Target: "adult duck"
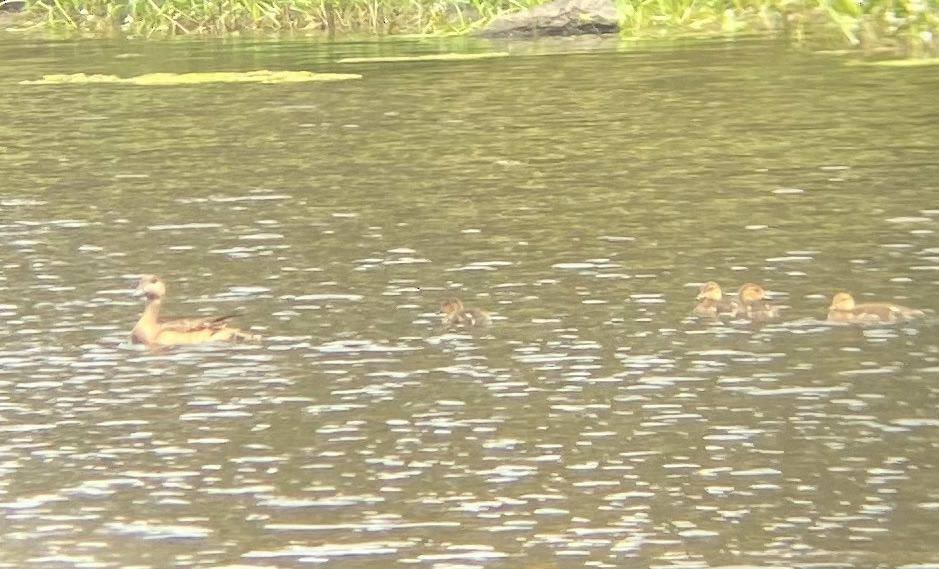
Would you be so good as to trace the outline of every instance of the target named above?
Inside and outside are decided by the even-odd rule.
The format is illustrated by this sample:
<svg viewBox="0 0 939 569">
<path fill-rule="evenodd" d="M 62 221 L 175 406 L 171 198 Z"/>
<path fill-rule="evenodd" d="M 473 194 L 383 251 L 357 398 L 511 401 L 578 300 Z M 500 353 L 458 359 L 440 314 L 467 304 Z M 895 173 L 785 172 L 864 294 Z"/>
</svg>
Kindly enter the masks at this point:
<svg viewBox="0 0 939 569">
<path fill-rule="evenodd" d="M 868 324 L 881 323 L 894 323 L 916 319 L 924 316 L 924 311 L 884 302 L 856 303 L 852 295 L 846 292 L 840 292 L 835 294 L 830 305 L 827 320 L 831 322 Z"/>
<path fill-rule="evenodd" d="M 255 340 L 259 337 L 232 326 L 228 322 L 234 315 L 200 318 L 185 318 L 160 321 L 159 314 L 162 302 L 166 294 L 166 287 L 164 281 L 155 275 L 142 275 L 134 293 L 146 298 L 147 303 L 142 315 L 132 330 L 132 342 L 151 346 L 169 346 L 199 344 L 215 342 L 235 342 Z"/>
</svg>

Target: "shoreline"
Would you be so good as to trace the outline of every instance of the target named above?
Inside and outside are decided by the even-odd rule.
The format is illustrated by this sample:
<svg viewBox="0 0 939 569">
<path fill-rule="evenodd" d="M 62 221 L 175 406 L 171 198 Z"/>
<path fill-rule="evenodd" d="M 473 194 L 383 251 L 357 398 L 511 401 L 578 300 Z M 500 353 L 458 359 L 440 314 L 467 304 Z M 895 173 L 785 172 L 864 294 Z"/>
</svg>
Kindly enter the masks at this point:
<svg viewBox="0 0 939 569">
<path fill-rule="evenodd" d="M 913 57 L 928 56 L 939 52 L 939 9 L 908 17 L 905 26 L 896 25 L 894 14 L 861 14 L 851 17 L 813 6 L 797 11 L 779 10 L 772 1 L 766 6 L 748 5 L 742 8 L 717 11 L 704 7 L 692 15 L 659 13 L 635 14 L 626 9 L 619 12 L 618 29 L 604 33 L 556 33 L 488 34 L 486 28 L 500 19 L 523 17 L 525 10 L 511 11 L 495 7 L 489 13 L 445 12 L 434 14 L 387 12 L 375 11 L 367 15 L 351 0 L 340 10 L 334 7 L 335 0 L 313 0 L 305 12 L 289 4 L 282 5 L 283 13 L 275 16 L 263 12 L 247 18 L 232 7 L 232 13 L 196 14 L 181 10 L 125 15 L 127 7 L 120 1 L 108 2 L 103 0 L 88 10 L 84 0 L 62 1 L 55 12 L 39 0 L 27 0 L 23 10 L 0 10 L 0 31 L 29 36 L 100 38 L 117 38 L 130 40 L 179 38 L 308 37 L 323 39 L 376 39 L 460 37 L 504 40 L 578 36 L 619 37 L 627 41 L 732 38 L 739 35 L 750 37 L 786 37 L 800 43 L 813 36 L 824 36 L 829 45 L 839 41 L 845 47 L 860 50 L 889 50 Z M 254 0 L 224 0 L 227 5 L 235 6 Z"/>
</svg>

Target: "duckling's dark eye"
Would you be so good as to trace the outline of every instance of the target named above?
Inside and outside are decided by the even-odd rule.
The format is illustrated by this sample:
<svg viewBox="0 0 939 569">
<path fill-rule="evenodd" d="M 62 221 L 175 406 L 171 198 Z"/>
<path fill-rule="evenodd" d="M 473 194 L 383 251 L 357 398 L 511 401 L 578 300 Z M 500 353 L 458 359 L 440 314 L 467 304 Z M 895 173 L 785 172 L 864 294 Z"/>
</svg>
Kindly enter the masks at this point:
<svg viewBox="0 0 939 569">
<path fill-rule="evenodd" d="M 157 277 L 151 277 L 150 282 L 154 284 L 159 282 L 159 278 Z"/>
</svg>

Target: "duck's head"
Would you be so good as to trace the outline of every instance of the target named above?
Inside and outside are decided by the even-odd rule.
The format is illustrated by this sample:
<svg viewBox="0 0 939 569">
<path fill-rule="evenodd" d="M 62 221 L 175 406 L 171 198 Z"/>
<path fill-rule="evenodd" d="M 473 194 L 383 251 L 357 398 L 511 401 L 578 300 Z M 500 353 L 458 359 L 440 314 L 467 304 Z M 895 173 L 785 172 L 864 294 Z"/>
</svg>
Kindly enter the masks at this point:
<svg viewBox="0 0 939 569">
<path fill-rule="evenodd" d="M 739 301 L 744 304 L 748 304 L 754 302 L 762 300 L 765 298 L 765 291 L 762 286 L 754 283 L 746 283 L 740 287 L 738 294 Z"/>
<path fill-rule="evenodd" d="M 719 285 L 713 281 L 709 281 L 701 286 L 698 294 L 696 298 L 698 300 L 707 300 L 720 301 L 722 297 L 722 291 Z"/>
<path fill-rule="evenodd" d="M 441 302 L 441 309 L 443 313 L 448 314 L 453 314 L 463 310 L 463 305 L 462 301 L 456 298 L 450 297 Z"/>
<path fill-rule="evenodd" d="M 851 294 L 844 292 L 840 292 L 835 294 L 830 305 L 829 310 L 851 311 L 855 308 L 855 302 Z"/>
<path fill-rule="evenodd" d="M 161 298 L 166 295 L 166 288 L 164 283 L 157 275 L 142 275 L 135 290 L 135 296 L 145 296 L 149 300 L 153 300 Z"/>
</svg>

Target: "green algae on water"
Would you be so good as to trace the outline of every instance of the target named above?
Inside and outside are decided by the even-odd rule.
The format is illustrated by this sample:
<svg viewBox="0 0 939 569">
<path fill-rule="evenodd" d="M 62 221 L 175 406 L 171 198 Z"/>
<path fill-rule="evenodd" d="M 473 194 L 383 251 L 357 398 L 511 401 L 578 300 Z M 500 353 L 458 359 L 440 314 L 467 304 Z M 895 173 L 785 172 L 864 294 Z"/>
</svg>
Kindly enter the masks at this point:
<svg viewBox="0 0 939 569">
<path fill-rule="evenodd" d="M 897 59 L 874 61 L 859 61 L 851 62 L 851 65 L 888 67 L 910 67 L 933 66 L 939 65 L 939 58 L 922 58 L 918 59 L 914 58 L 912 59 Z"/>
<path fill-rule="evenodd" d="M 259 83 L 268 84 L 331 81 L 337 81 L 362 78 L 360 74 L 318 73 L 303 71 L 275 71 L 260 70 L 245 72 L 231 72 L 173 73 L 154 73 L 124 78 L 111 75 L 77 73 L 73 74 L 59 74 L 45 75 L 41 80 L 23 81 L 19 84 L 47 85 L 54 84 L 125 84 L 143 86 L 165 86 L 222 83 Z"/>
<path fill-rule="evenodd" d="M 510 54 L 506 52 L 488 52 L 484 53 L 449 53 L 412 56 L 365 57 L 356 57 L 339 59 L 338 63 L 380 63 L 403 62 L 444 61 L 455 61 L 485 59 L 492 58 L 505 57 Z"/>
</svg>

